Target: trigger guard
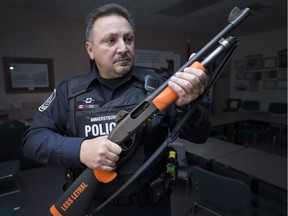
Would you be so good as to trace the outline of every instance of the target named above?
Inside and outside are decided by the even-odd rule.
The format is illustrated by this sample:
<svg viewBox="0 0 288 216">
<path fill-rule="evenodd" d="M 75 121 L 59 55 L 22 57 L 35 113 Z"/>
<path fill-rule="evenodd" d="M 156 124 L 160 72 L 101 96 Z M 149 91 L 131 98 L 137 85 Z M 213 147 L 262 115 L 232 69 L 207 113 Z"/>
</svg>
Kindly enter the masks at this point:
<svg viewBox="0 0 288 216">
<path fill-rule="evenodd" d="M 126 141 L 125 141 L 121 147 L 123 152 L 125 152 L 131 149 L 131 147 L 132 147 L 135 140 L 136 134 L 134 134 Z"/>
</svg>

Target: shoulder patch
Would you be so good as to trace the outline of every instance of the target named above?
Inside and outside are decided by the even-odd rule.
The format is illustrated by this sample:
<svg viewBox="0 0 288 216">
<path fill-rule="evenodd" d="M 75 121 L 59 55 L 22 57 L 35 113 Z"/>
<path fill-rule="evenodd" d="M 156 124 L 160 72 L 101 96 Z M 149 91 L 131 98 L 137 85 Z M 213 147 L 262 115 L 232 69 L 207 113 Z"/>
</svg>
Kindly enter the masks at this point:
<svg viewBox="0 0 288 216">
<path fill-rule="evenodd" d="M 54 90 L 47 100 L 37 109 L 41 112 L 42 112 L 46 110 L 55 98 L 56 96 L 56 89 L 54 89 Z"/>
</svg>

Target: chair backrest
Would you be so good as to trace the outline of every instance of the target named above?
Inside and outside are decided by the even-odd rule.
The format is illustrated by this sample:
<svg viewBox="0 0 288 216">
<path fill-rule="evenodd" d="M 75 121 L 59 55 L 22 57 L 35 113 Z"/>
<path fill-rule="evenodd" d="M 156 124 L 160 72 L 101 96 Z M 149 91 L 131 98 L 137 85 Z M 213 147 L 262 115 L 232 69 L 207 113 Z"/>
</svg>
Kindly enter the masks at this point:
<svg viewBox="0 0 288 216">
<path fill-rule="evenodd" d="M 228 177 L 217 174 L 201 168 L 196 166 L 192 167 L 192 178 L 193 186 L 195 193 L 196 202 L 202 205 L 211 210 L 223 215 L 246 216 L 251 215 L 251 193 L 249 187 L 244 183 L 238 180 Z"/>
<path fill-rule="evenodd" d="M 258 101 L 250 100 L 246 100 L 244 101 L 243 101 L 241 109 L 247 111 L 259 111 L 260 109 L 260 102 Z"/>
<path fill-rule="evenodd" d="M 272 102 L 274 103 L 270 103 L 268 110 L 270 114 L 287 115 L 287 104 L 285 103 L 280 103 Z"/>
</svg>

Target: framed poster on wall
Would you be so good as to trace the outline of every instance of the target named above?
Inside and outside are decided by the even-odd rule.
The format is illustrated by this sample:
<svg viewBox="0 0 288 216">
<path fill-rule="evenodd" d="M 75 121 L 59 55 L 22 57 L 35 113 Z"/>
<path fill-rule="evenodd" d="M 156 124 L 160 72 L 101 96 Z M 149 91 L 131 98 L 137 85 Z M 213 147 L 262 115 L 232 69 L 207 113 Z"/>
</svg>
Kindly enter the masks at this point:
<svg viewBox="0 0 288 216">
<path fill-rule="evenodd" d="M 28 58 L 19 58 L 3 57 L 3 64 L 5 83 L 6 94 L 15 93 L 26 93 L 45 92 L 53 90 L 54 86 L 53 59 Z"/>
</svg>

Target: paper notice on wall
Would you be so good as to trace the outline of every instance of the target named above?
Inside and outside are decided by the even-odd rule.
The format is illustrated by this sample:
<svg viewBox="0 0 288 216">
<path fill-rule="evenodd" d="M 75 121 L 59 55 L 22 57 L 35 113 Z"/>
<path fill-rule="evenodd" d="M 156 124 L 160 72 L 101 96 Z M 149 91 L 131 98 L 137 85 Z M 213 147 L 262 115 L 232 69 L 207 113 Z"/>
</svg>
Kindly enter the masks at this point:
<svg viewBox="0 0 288 216">
<path fill-rule="evenodd" d="M 136 51 L 135 49 L 135 60 L 134 65 L 139 66 L 147 68 L 155 69 L 159 71 L 165 71 L 169 73 L 174 73 L 175 71 L 176 70 L 180 68 L 180 55 L 173 52 L 166 51 L 148 50 L 137 49 Z"/>
</svg>

